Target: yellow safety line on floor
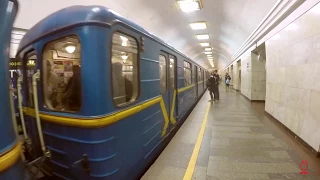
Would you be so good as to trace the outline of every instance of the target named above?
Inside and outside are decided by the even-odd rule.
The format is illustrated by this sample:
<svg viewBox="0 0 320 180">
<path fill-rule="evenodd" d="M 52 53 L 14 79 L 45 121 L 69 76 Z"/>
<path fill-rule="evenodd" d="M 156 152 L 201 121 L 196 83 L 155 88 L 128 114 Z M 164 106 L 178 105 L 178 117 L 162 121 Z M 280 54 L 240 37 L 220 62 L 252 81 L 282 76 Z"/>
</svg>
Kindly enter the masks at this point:
<svg viewBox="0 0 320 180">
<path fill-rule="evenodd" d="M 209 107 L 207 107 L 203 121 L 198 136 L 193 152 L 191 157 L 186 171 L 184 176 L 183 180 L 191 180 L 193 175 L 196 164 L 200 149 L 202 142 L 207 121 L 209 111 L 211 104 L 210 102 L 208 106 Z"/>
</svg>

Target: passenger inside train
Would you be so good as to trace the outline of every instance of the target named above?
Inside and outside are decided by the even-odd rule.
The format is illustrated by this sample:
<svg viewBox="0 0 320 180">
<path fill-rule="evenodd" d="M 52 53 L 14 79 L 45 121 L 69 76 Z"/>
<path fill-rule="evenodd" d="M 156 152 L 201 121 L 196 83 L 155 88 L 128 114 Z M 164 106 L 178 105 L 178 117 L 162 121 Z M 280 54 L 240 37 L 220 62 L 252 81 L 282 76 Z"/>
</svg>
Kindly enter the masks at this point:
<svg viewBox="0 0 320 180">
<path fill-rule="evenodd" d="M 69 36 L 48 43 L 45 47 L 43 54 L 43 58 L 45 62 L 43 67 L 45 76 L 43 84 L 44 94 L 44 100 L 47 108 L 53 110 L 73 111 L 77 111 L 80 109 L 82 96 L 81 91 L 81 60 L 80 54 L 81 50 L 81 46 L 77 37 L 75 36 Z M 69 67 L 72 65 L 72 68 Z"/>
</svg>

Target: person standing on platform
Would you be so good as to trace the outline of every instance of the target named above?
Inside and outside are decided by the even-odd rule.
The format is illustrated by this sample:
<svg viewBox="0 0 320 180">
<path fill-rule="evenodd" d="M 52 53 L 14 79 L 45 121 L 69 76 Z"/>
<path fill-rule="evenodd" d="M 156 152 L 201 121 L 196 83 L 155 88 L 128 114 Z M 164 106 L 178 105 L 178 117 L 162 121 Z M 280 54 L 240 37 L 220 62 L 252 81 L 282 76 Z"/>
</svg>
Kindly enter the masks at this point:
<svg viewBox="0 0 320 180">
<path fill-rule="evenodd" d="M 225 79 L 226 87 L 226 91 L 228 91 L 230 84 L 231 78 L 229 74 L 227 73 L 226 72 Z"/>
<path fill-rule="evenodd" d="M 215 84 L 214 85 L 214 98 L 215 100 L 219 100 L 219 87 L 220 77 L 217 70 L 215 70 L 214 73 Z"/>
<path fill-rule="evenodd" d="M 208 88 L 211 99 L 211 100 L 208 101 L 210 102 L 214 101 L 214 94 L 215 86 L 216 82 L 213 74 L 211 74 L 209 79 L 207 80 L 206 85 Z"/>
</svg>

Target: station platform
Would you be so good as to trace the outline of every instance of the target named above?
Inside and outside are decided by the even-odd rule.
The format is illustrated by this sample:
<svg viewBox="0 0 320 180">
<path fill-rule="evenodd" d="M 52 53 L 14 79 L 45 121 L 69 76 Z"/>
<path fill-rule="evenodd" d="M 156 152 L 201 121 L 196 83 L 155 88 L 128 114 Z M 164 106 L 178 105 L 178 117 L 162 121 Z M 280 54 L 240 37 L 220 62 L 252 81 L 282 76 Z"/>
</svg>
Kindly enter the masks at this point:
<svg viewBox="0 0 320 180">
<path fill-rule="evenodd" d="M 255 179 L 264 180 L 271 179 L 275 180 L 284 179 L 309 179 L 320 180 L 320 158 L 316 158 L 307 147 L 304 146 L 298 141 L 277 122 L 264 112 L 264 102 L 251 102 L 244 97 L 241 93 L 233 90 L 225 91 L 225 89 L 220 87 L 220 101 L 208 102 L 210 98 L 208 91 L 205 93 L 189 116 L 168 145 L 154 163 L 144 175 L 142 180 L 237 180 L 242 180 Z M 308 163 L 307 174 L 300 174 L 301 170 L 300 166 L 303 161 Z M 306 169 L 304 164 L 303 169 Z"/>
</svg>

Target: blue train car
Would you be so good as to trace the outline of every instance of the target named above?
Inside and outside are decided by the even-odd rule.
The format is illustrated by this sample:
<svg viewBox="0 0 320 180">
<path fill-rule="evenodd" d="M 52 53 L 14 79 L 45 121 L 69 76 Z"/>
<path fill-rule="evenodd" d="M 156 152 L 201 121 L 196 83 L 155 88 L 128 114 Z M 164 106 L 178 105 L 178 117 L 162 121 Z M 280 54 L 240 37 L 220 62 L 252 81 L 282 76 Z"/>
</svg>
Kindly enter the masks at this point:
<svg viewBox="0 0 320 180">
<path fill-rule="evenodd" d="M 47 157 L 45 163 L 49 168 L 54 176 L 64 179 L 136 179 L 140 177 L 160 153 L 175 132 L 183 122 L 205 90 L 203 81 L 205 69 L 142 28 L 118 15 L 111 10 L 100 6 L 71 6 L 48 16 L 29 30 L 21 41 L 17 55 L 18 61 L 22 63 L 19 85 L 20 97 L 23 101 L 19 108 L 23 110 L 22 120 L 27 126 L 27 135 L 31 140 L 31 148 L 26 150 L 30 158 Z M 28 66 L 32 63 L 36 66 Z"/>
<path fill-rule="evenodd" d="M 15 17 L 18 9 L 18 5 L 17 1 L 11 0 L 2 0 L 0 3 L 0 64 L 0 113 L 1 117 L 0 122 L 0 178 L 2 180 L 16 179 L 19 180 L 24 178 L 22 162 L 20 157 L 21 153 L 21 144 L 17 138 L 17 128 L 14 124 L 17 122 L 13 122 L 12 111 L 10 104 L 14 103 L 10 99 L 11 93 L 9 90 L 10 83 L 9 72 L 9 57 L 8 55 L 12 28 Z"/>
</svg>

